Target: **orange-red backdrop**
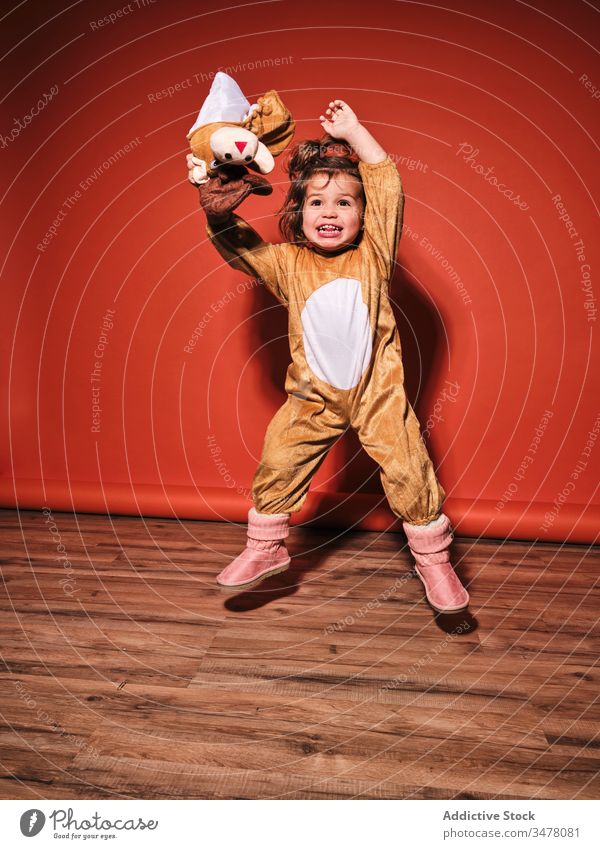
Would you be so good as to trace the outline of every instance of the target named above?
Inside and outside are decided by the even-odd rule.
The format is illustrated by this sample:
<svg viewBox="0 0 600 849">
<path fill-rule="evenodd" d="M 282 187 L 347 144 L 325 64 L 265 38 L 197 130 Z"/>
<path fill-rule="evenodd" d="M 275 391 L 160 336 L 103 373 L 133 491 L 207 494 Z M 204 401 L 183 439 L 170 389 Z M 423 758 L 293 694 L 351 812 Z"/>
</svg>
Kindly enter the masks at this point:
<svg viewBox="0 0 600 849">
<path fill-rule="evenodd" d="M 599 76 L 596 12 L 587 3 L 546 2 L 539 8 L 517 2 L 448 2 L 442 6 L 385 0 L 363 3 L 277 0 L 218 10 L 219 3 L 111 2 L 18 5 L 2 22 L 3 81 L 0 156 L 5 173 L 2 210 L 6 242 L 2 270 L 4 311 L 2 505 L 241 520 L 249 505 L 249 489 L 269 419 L 284 400 L 283 379 L 289 359 L 285 312 L 266 292 L 223 264 L 205 237 L 196 191 L 185 180 L 186 135 L 218 67 L 233 75 L 251 100 L 275 86 L 296 118 L 299 138 L 320 134 L 318 115 L 333 95 L 347 100 L 399 164 L 406 192 L 405 228 L 392 290 L 402 340 L 408 389 L 448 496 L 446 507 L 460 534 L 587 542 L 596 539 L 600 523 L 597 304 L 600 253 L 597 227 Z M 350 433 L 334 449 L 317 476 L 306 509 L 293 519 L 376 528 L 393 527 L 375 468 Z M 249 200 L 242 211 L 268 239 L 277 239 L 275 214 L 283 198 L 285 176 L 278 162 L 273 197 Z"/>
</svg>

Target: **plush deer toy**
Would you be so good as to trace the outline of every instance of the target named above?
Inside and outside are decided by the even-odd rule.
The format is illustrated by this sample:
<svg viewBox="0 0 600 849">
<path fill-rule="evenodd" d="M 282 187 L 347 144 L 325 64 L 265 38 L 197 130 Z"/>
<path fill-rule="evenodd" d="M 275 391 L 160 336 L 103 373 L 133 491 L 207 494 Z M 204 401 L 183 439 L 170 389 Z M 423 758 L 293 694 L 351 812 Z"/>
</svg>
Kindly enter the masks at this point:
<svg viewBox="0 0 600 849">
<path fill-rule="evenodd" d="M 208 182 L 210 178 L 228 166 L 242 166 L 263 174 L 270 173 L 274 167 L 274 158 L 285 149 L 293 137 L 295 125 L 290 113 L 283 104 L 276 91 L 270 90 L 253 105 L 246 99 L 237 83 L 225 73 L 218 71 L 196 121 L 187 135 L 193 155 L 202 162 L 195 166 L 192 175 L 195 182 L 200 185 Z"/>
</svg>

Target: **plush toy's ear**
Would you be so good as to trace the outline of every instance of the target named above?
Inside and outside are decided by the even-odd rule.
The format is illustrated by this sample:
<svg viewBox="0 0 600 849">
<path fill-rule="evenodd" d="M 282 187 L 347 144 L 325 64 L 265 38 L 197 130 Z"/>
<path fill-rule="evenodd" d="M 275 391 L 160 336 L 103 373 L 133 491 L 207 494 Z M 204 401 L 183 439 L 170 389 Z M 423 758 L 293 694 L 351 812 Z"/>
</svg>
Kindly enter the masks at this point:
<svg viewBox="0 0 600 849">
<path fill-rule="evenodd" d="M 269 149 L 273 156 L 278 156 L 288 145 L 291 141 L 295 130 L 295 124 L 289 111 L 283 103 L 275 90 L 270 90 L 258 99 L 258 105 L 256 109 L 252 109 L 243 122 L 243 126 L 255 133 L 258 137 Z"/>
<path fill-rule="evenodd" d="M 264 174 L 269 173 L 274 169 L 274 159 L 268 148 L 260 141 L 258 144 L 258 149 L 254 157 L 254 163 L 258 168 L 260 172 Z"/>
<path fill-rule="evenodd" d="M 200 127 L 196 130 L 188 135 L 189 142 L 192 153 L 200 159 L 205 160 L 209 166 L 213 158 L 212 151 L 210 144 L 210 138 L 215 132 L 225 125 L 222 123 L 212 123 Z"/>
</svg>

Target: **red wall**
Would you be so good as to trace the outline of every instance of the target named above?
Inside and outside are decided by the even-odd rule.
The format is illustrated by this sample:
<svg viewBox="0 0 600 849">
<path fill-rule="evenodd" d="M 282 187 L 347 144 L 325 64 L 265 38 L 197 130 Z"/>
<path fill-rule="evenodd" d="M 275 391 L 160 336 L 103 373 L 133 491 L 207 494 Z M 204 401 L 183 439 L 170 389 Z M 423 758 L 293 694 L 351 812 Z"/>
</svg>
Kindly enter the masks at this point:
<svg viewBox="0 0 600 849">
<path fill-rule="evenodd" d="M 445 8 L 410 2 L 266 2 L 213 13 L 205 3 L 113 2 L 26 3 L 4 18 L 0 160 L 5 171 L 1 208 L 6 239 L 1 276 L 4 306 L 1 504 L 8 506 L 243 520 L 266 425 L 284 399 L 283 380 L 289 357 L 285 311 L 266 293 L 226 266 L 206 241 L 195 190 L 185 181 L 186 134 L 210 85 L 200 77 L 227 66 L 251 100 L 275 86 L 296 118 L 299 137 L 319 135 L 318 115 L 333 95 L 346 99 L 399 163 L 406 191 L 405 227 L 393 289 L 410 395 L 422 425 L 448 497 L 446 507 L 460 534 L 592 542 L 600 526 L 597 304 L 599 266 L 597 149 L 600 84 L 596 12 L 586 3 L 545 2 L 540 11 L 519 2 L 448 2 Z M 352 434 L 335 447 L 316 479 L 306 510 L 293 518 L 339 525 L 360 519 L 362 528 L 392 527 L 376 470 Z M 281 202 L 286 182 L 278 164 L 273 197 L 249 200 L 242 211 L 268 239 L 277 239 L 274 213 Z M 95 385 L 91 381 L 105 314 L 114 311 Z M 184 346 L 208 312 L 208 321 L 191 354 Z M 99 431 L 92 432 L 93 387 L 99 389 Z M 493 174 L 515 196 L 507 197 L 488 181 Z M 50 95 L 37 116 L 31 113 L 42 95 Z M 171 85 L 177 90 L 161 99 L 155 94 Z M 38 247 L 58 217 L 55 234 Z M 99 19 L 121 10 L 113 24 Z"/>
</svg>

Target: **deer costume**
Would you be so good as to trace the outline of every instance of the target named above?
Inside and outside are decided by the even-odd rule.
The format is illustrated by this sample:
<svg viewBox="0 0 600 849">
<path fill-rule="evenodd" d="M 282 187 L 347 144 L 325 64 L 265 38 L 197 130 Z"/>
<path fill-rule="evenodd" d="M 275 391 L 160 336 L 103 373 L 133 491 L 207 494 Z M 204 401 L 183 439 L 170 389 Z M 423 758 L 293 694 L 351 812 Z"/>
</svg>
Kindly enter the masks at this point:
<svg viewBox="0 0 600 849">
<path fill-rule="evenodd" d="M 366 451 L 379 465 L 383 487 L 392 511 L 401 518 L 430 602 L 437 610 L 452 611 L 464 608 L 469 598 L 449 564 L 448 547 L 452 537 L 449 519 L 440 511 L 445 495 L 421 436 L 419 423 L 405 393 L 400 339 L 389 298 L 389 287 L 402 227 L 404 200 L 400 176 L 390 157 L 376 164 L 357 163 L 366 199 L 363 230 L 357 243 L 329 256 L 298 243 L 267 244 L 245 220 L 232 213 L 216 222 L 208 216 L 207 233 L 215 248 L 233 268 L 261 279 L 265 286 L 288 309 L 291 358 L 285 381 L 287 399 L 270 422 L 252 488 L 254 506 L 249 511 L 248 547 L 216 579 L 227 588 L 244 588 L 288 567 L 290 559 L 282 540 L 289 534 L 289 515 L 302 509 L 312 479 L 333 444 L 352 426 Z"/>
</svg>

